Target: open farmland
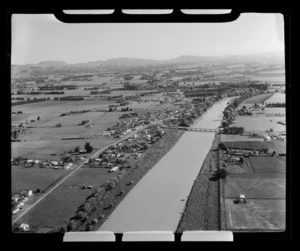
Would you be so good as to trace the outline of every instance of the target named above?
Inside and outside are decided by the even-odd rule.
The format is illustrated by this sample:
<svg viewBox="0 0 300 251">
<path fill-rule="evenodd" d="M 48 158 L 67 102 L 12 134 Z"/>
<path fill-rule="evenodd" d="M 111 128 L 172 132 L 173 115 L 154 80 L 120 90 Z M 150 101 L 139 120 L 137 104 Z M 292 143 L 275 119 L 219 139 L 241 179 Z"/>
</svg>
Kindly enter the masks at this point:
<svg viewBox="0 0 300 251">
<path fill-rule="evenodd" d="M 286 215 L 285 204 L 285 200 L 281 199 L 252 199 L 246 204 L 234 204 L 233 199 L 225 199 L 226 217 L 226 224 L 228 230 L 239 231 L 247 231 L 245 232 L 254 231 L 281 231 L 285 230 L 285 219 Z"/>
<path fill-rule="evenodd" d="M 239 135 L 223 134 L 221 136 L 221 142 L 229 142 L 246 141 L 264 141 L 264 139 L 263 138 L 251 137 Z"/>
<path fill-rule="evenodd" d="M 270 82 L 272 84 L 285 84 L 285 76 L 265 76 L 261 75 L 263 76 L 255 76 L 251 77 L 251 80 L 254 80 L 266 82 Z"/>
<path fill-rule="evenodd" d="M 263 150 L 264 148 L 268 148 L 270 152 L 275 151 L 277 152 L 275 153 L 286 153 L 286 142 L 282 141 L 274 140 L 272 141 L 262 141 L 264 142 L 258 141 L 249 141 L 229 142 L 224 142 L 224 145 L 228 148 L 238 149 L 257 150 Z"/>
<path fill-rule="evenodd" d="M 286 183 L 285 175 L 265 175 L 263 176 L 259 174 L 255 175 L 251 174 L 247 175 L 242 174 L 240 175 L 230 175 L 224 184 L 225 188 L 225 199 L 233 199 L 238 198 L 239 194 L 244 194 L 248 200 L 256 199 L 285 199 L 285 195 Z"/>
<path fill-rule="evenodd" d="M 94 148 L 98 149 L 102 148 L 115 142 L 118 139 L 101 137 L 99 135 L 99 139 L 87 139 L 65 140 L 43 140 L 20 142 L 12 142 L 12 156 L 15 157 L 31 158 L 43 160 L 57 160 L 60 158 L 59 154 L 66 151 L 73 149 L 77 146 L 79 146 L 83 149 L 84 143 L 89 142 Z M 57 154 L 55 155 L 49 155 L 51 154 Z"/>
<path fill-rule="evenodd" d="M 251 164 L 255 171 L 255 173 L 266 174 L 285 174 L 286 172 L 286 157 L 284 156 L 280 157 L 249 157 Z"/>
<path fill-rule="evenodd" d="M 255 117 L 251 116 L 237 116 L 236 121 L 237 122 L 233 125 L 239 127 L 244 127 L 245 131 L 264 131 L 268 130 L 272 128 L 275 131 L 284 131 L 286 130 L 286 126 L 278 123 L 278 122 L 285 121 L 285 117 L 273 117 L 259 116 Z"/>
<path fill-rule="evenodd" d="M 267 100 L 266 99 L 266 103 L 285 103 L 286 98 L 285 93 L 278 93 L 280 92 L 276 93 L 271 97 Z"/>
<path fill-rule="evenodd" d="M 43 191 L 58 179 L 63 176 L 69 171 L 65 170 L 58 170 L 50 168 L 27 167 L 21 166 L 16 166 L 12 165 L 11 169 L 12 187 L 12 193 L 20 192 L 22 190 L 33 190 L 39 189 Z"/>
<path fill-rule="evenodd" d="M 272 96 L 275 94 L 260 94 L 262 95 L 258 95 L 250 98 L 244 101 L 243 103 L 247 104 L 251 104 L 260 103 L 264 102 Z"/>
<path fill-rule="evenodd" d="M 94 190 L 85 189 L 81 189 L 81 186 L 90 185 L 94 187 L 98 187 L 107 181 L 107 180 L 115 175 L 114 173 L 108 173 L 108 170 L 103 168 L 82 168 L 57 188 L 42 201 L 34 208 L 21 218 L 22 222 L 25 222 L 31 225 L 36 225 L 42 228 L 47 227 L 52 228 L 59 227 L 66 224 L 70 217 L 74 216 L 76 211 L 80 205 L 84 203 L 86 198 L 91 194 L 92 194 Z"/>
</svg>

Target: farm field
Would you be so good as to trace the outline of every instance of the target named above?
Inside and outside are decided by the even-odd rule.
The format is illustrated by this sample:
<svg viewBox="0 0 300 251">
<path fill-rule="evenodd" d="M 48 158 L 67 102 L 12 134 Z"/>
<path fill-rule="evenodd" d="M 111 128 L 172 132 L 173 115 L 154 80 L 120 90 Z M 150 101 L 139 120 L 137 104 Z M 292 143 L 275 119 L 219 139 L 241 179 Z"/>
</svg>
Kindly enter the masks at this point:
<svg viewBox="0 0 300 251">
<path fill-rule="evenodd" d="M 250 162 L 255 171 L 255 173 L 266 174 L 285 174 L 286 172 L 286 157 L 284 156 L 280 157 L 249 157 Z"/>
<path fill-rule="evenodd" d="M 285 230 L 285 199 L 249 199 L 247 204 L 234 204 L 233 199 L 225 199 L 226 217 L 226 226 L 228 230 L 239 231 L 266 231 L 275 230 L 273 231 Z"/>
<path fill-rule="evenodd" d="M 12 142 L 12 157 L 16 157 L 31 158 L 42 160 L 58 160 L 61 156 L 53 156 L 49 154 L 60 154 L 61 152 L 68 151 L 75 148 L 76 146 L 80 146 L 83 150 L 85 142 L 89 142 L 94 148 L 99 149 L 111 144 L 119 139 L 100 137 L 99 135 L 99 139 L 87 139 L 65 140 L 47 140 L 24 142 Z"/>
<path fill-rule="evenodd" d="M 264 142 L 258 141 L 250 141 L 230 142 L 223 142 L 226 147 L 229 148 L 240 149 L 257 150 L 261 150 L 265 148 L 268 148 L 270 152 L 276 151 L 276 153 L 286 153 L 286 143 L 285 141 L 273 140 L 271 141 L 262 141 Z"/>
<path fill-rule="evenodd" d="M 22 166 L 18 166 L 12 165 L 11 168 L 11 175 L 12 193 L 19 192 L 22 190 L 36 190 L 38 187 L 42 191 L 46 190 L 48 186 L 49 186 L 53 183 L 58 179 L 66 174 L 69 170 L 58 170 L 50 168 L 26 167 Z"/>
<path fill-rule="evenodd" d="M 266 103 L 285 103 L 286 98 L 285 93 L 281 93 L 277 92 L 279 93 L 275 93 L 272 97 L 267 100 L 266 99 Z"/>
<path fill-rule="evenodd" d="M 51 193 L 42 201 L 21 218 L 20 221 L 32 225 L 37 225 L 41 227 L 47 227 L 52 228 L 59 227 L 67 223 L 68 219 L 75 215 L 75 213 L 78 207 L 85 202 L 85 200 L 89 195 L 93 193 L 94 189 L 91 190 L 87 189 L 81 190 L 83 189 L 78 188 L 83 185 L 90 185 L 97 187 L 104 183 L 107 179 L 111 178 L 113 174 L 108 173 L 107 169 L 97 168 L 85 168 L 81 169 L 69 178 L 62 184 Z"/>
<path fill-rule="evenodd" d="M 263 94 L 255 96 L 245 100 L 243 103 L 247 104 L 251 104 L 260 103 L 264 102 L 272 96 L 275 94 L 270 93 L 272 94 Z"/>
<path fill-rule="evenodd" d="M 214 81 L 204 80 L 199 80 L 195 81 L 185 81 L 185 83 L 183 82 L 179 82 L 179 86 L 200 86 L 205 84 L 214 83 L 217 85 L 221 84 L 220 83 L 220 82 L 216 80 L 217 81 L 212 80 Z"/>
<path fill-rule="evenodd" d="M 241 165 L 238 164 L 234 164 L 228 165 L 227 170 L 228 170 L 230 174 L 246 174 L 253 173 L 253 171 L 252 167 L 245 163 Z M 246 158 L 245 161 L 247 161 Z"/>
<path fill-rule="evenodd" d="M 258 174 L 259 175 L 246 175 L 240 174 L 242 175 L 229 175 L 224 185 L 225 189 L 225 199 L 233 199 L 238 198 L 240 194 L 244 194 L 247 199 L 285 199 L 286 183 L 286 179 L 285 175 L 266 175 L 262 176 Z"/>
<path fill-rule="evenodd" d="M 257 138 L 245 136 L 239 135 L 233 135 L 221 134 L 221 142 L 229 142 L 246 141 L 264 141 L 264 139 L 262 138 Z"/>
<path fill-rule="evenodd" d="M 92 109 L 100 109 L 107 108 L 111 104 L 115 104 L 115 101 L 91 100 L 83 100 L 81 101 L 49 101 L 27 104 L 16 106 L 12 106 L 12 112 L 16 112 L 21 111 L 24 113 L 20 114 L 12 114 L 12 124 L 23 122 L 24 123 L 26 119 L 28 120 L 35 119 L 40 115 L 41 121 L 35 123 L 41 124 L 45 120 L 53 119 L 53 116 L 58 116 L 64 112 L 68 112 L 77 110 Z M 55 120 L 54 123 L 55 125 Z"/>
<path fill-rule="evenodd" d="M 264 112 L 265 114 L 276 113 L 283 113 L 285 116 L 286 112 L 286 108 L 282 107 L 266 107 L 264 108 Z"/>
<path fill-rule="evenodd" d="M 272 128 L 274 132 L 279 131 L 284 131 L 286 130 L 286 126 L 278 123 L 278 122 L 283 121 L 285 121 L 285 117 L 271 117 L 259 116 L 255 117 L 251 116 L 237 116 L 236 121 L 237 122 L 233 125 L 239 127 L 244 127 L 245 131 L 264 131 L 268 130 Z"/>
</svg>

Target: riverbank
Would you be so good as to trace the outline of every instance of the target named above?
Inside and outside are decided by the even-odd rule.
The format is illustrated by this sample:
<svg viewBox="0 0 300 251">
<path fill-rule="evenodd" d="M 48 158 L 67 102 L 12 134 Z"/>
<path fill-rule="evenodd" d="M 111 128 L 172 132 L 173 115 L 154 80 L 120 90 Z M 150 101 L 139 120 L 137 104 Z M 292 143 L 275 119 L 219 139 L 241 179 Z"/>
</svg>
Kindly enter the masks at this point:
<svg viewBox="0 0 300 251">
<path fill-rule="evenodd" d="M 82 225 L 78 227 L 75 231 L 94 231 L 98 230 L 105 221 L 105 220 L 109 218 L 111 214 L 115 209 L 118 205 L 125 197 L 153 166 L 160 161 L 160 160 L 177 142 L 184 132 L 176 130 L 166 130 L 166 133 L 162 139 L 158 142 L 142 156 L 138 159 L 136 163 L 131 168 L 126 170 L 126 173 L 122 179 L 117 183 L 115 188 L 111 190 L 106 192 L 99 205 L 99 208 L 89 216 L 89 220 L 86 220 Z M 91 226 L 90 222 L 94 219 L 97 219 L 95 224 Z"/>
<path fill-rule="evenodd" d="M 218 165 L 219 161 L 218 152 L 218 146 L 221 138 L 221 134 L 216 133 L 214 140 L 209 152 L 195 181 L 190 194 L 182 217 L 178 225 L 176 232 L 181 233 L 185 231 L 202 230 L 220 230 L 221 226 L 220 203 L 220 197 L 219 193 L 220 181 L 215 179 L 213 173 L 219 169 Z"/>
<path fill-rule="evenodd" d="M 212 146 L 216 134 L 212 132 L 189 132 L 184 133 L 176 145 L 158 162 L 126 197 L 112 214 L 110 219 L 106 220 L 98 231 L 112 231 L 118 233 L 122 233 L 128 231 L 176 231 L 187 201 L 196 178 Z M 196 126 L 200 128 L 204 125 L 207 128 L 217 128 L 220 124 L 222 113 L 228 102 L 228 97 L 220 102 L 218 102 L 206 112 Z"/>
</svg>

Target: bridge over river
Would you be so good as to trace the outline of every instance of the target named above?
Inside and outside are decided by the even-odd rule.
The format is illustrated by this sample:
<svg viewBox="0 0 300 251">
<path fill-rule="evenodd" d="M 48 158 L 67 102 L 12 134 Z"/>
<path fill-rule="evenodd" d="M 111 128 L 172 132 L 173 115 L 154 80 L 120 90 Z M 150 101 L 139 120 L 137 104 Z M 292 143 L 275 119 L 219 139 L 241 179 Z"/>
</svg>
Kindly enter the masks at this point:
<svg viewBox="0 0 300 251">
<path fill-rule="evenodd" d="M 217 129 L 205 128 L 201 128 L 185 127 L 178 127 L 178 129 L 183 130 L 198 132 L 215 132 L 219 130 Z"/>
<path fill-rule="evenodd" d="M 188 127 L 169 127 L 160 125 L 161 128 L 170 129 L 184 130 L 186 131 L 201 132 L 216 132 L 220 130 L 216 128 L 217 129 L 208 128 L 204 128 Z"/>
<path fill-rule="evenodd" d="M 187 128 L 191 131 L 185 131 L 178 141 L 166 155 L 148 171 L 146 175 L 140 180 L 115 209 L 107 220 L 100 226 L 99 231 L 111 231 L 115 233 L 122 233 L 130 231 L 171 231 L 175 232 L 184 211 L 186 202 L 190 193 L 195 180 L 212 145 L 215 135 L 213 133 L 220 124 L 223 116 L 222 112 L 231 98 L 226 98 L 216 103 L 194 123 L 193 128 Z M 189 129 L 198 129 L 193 131 Z M 202 133 L 193 133 L 195 132 L 204 132 Z"/>
</svg>

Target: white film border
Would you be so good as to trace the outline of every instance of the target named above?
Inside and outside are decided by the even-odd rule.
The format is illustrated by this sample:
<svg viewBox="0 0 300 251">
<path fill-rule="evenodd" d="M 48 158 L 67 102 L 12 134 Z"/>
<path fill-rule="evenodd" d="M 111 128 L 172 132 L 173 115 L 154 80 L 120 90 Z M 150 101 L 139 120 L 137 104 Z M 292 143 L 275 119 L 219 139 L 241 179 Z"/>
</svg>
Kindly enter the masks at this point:
<svg viewBox="0 0 300 251">
<path fill-rule="evenodd" d="M 124 232 L 122 238 L 122 242 L 175 242 L 175 234 L 171 231 L 138 231 L 136 232 Z M 233 233 L 229 231 L 186 231 L 182 233 L 181 242 L 218 242 L 222 241 L 233 242 Z M 66 242 L 115 242 L 116 240 L 115 234 L 112 232 L 105 232 L 100 231 L 96 232 L 69 232 L 64 235 L 63 241 Z"/>
</svg>

